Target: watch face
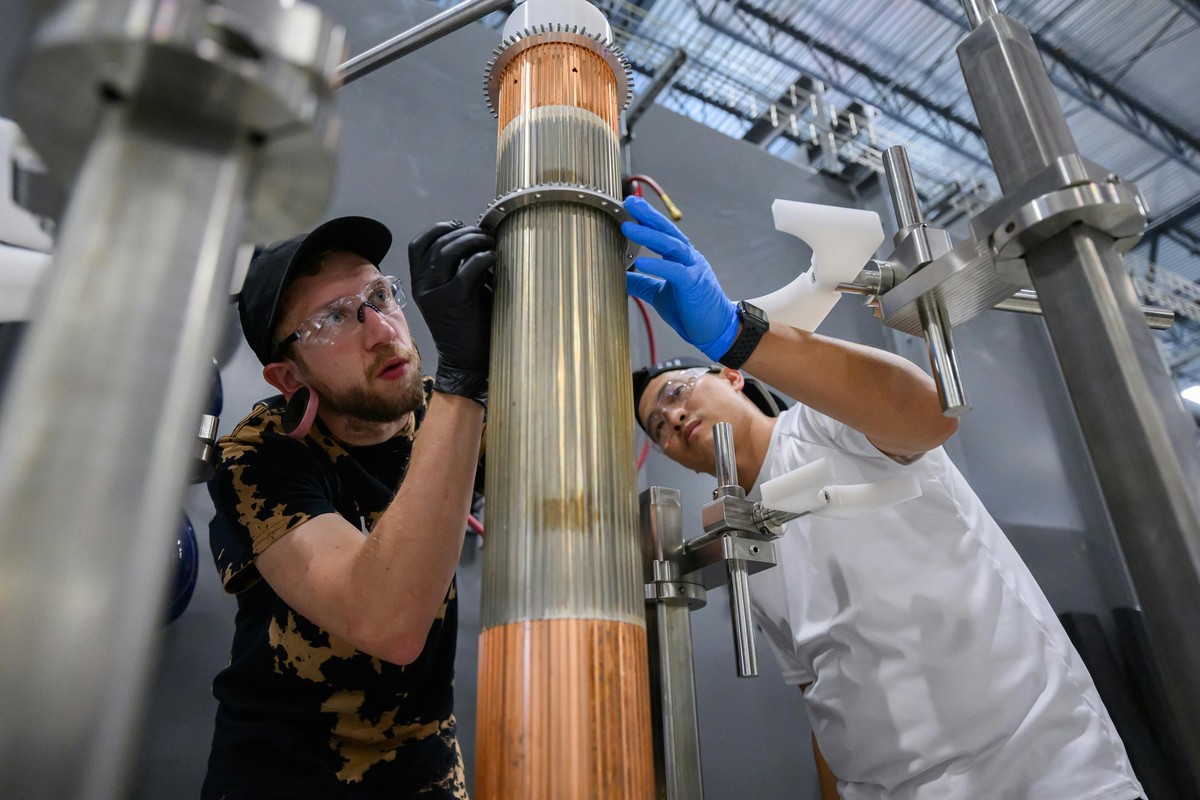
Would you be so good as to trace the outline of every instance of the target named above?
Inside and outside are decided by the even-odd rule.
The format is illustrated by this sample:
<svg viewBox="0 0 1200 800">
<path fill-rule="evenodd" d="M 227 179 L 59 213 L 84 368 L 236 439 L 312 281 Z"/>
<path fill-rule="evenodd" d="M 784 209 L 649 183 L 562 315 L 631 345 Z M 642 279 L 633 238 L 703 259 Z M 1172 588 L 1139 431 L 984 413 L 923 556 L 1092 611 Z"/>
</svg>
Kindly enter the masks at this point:
<svg viewBox="0 0 1200 800">
<path fill-rule="evenodd" d="M 739 309 L 744 316 L 764 326 L 768 325 L 767 315 L 763 310 L 745 301 L 739 302 Z"/>
</svg>

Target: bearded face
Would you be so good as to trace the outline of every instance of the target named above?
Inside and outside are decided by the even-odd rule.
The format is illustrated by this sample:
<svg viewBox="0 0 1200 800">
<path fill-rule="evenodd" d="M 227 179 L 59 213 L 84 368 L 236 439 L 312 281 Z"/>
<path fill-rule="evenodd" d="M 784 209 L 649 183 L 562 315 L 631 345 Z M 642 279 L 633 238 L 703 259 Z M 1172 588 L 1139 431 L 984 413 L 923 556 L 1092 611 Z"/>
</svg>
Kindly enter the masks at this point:
<svg viewBox="0 0 1200 800">
<path fill-rule="evenodd" d="M 394 344 L 382 348 L 366 369 L 360 381 L 351 382 L 339 381 L 337 385 L 322 379 L 305 363 L 302 355 L 298 360 L 305 382 L 319 393 L 322 411 L 331 412 L 363 423 L 387 423 L 396 422 L 425 403 L 420 356 L 415 348 Z M 378 377 L 398 359 L 408 362 L 400 377 L 388 380 Z"/>
</svg>

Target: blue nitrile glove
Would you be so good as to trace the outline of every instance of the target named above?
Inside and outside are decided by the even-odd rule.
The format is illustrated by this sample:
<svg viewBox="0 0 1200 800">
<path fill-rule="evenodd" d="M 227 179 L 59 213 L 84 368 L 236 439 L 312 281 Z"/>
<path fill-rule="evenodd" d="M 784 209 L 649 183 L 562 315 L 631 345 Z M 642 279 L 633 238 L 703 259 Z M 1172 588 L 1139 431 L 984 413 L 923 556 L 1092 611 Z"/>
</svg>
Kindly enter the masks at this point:
<svg viewBox="0 0 1200 800">
<path fill-rule="evenodd" d="M 624 222 L 621 231 L 630 240 L 659 254 L 663 258 L 638 257 L 626 275 L 628 293 L 651 304 L 667 324 L 713 361 L 717 361 L 729 350 L 737 336 L 739 322 L 735 305 L 724 293 L 710 265 L 675 225 L 640 197 L 632 196 L 625 199 L 625 207 L 638 223 Z"/>
</svg>

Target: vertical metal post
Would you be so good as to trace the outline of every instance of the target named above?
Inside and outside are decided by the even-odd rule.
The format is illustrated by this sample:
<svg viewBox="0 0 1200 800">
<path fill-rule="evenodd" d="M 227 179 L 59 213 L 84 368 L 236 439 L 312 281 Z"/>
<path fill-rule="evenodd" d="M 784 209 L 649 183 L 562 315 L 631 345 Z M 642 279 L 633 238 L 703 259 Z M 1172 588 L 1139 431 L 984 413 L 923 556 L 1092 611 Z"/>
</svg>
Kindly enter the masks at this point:
<svg viewBox="0 0 1200 800">
<path fill-rule="evenodd" d="M 934 378 L 943 412 L 946 416 L 957 417 L 967 414 L 971 409 L 962 380 L 950 325 L 943 306 L 937 299 L 928 297 L 920 299 L 918 309 Z"/>
<path fill-rule="evenodd" d="M 745 497 L 744 489 L 739 485 L 732 429 L 731 423 L 726 422 L 717 422 L 713 428 L 715 471 L 717 487 L 714 493 L 714 499 L 724 496 L 734 495 L 740 497 Z"/>
<path fill-rule="evenodd" d="M 729 586 L 729 605 L 735 645 L 735 657 L 739 677 L 754 677 L 758 676 L 757 659 L 747 568 L 745 561 L 741 559 L 731 558 L 726 561 Z"/>
<path fill-rule="evenodd" d="M 961 0 L 962 4 L 967 15 L 969 23 L 972 29 L 978 28 L 985 21 L 991 17 L 999 13 L 996 5 L 995 0 Z"/>
<path fill-rule="evenodd" d="M 969 413 L 971 407 L 966 395 L 955 353 L 952 330 L 942 306 L 936 297 L 925 297 L 920 302 L 919 310 L 922 327 L 927 344 L 931 367 L 944 414 L 953 418 Z M 891 146 L 884 152 L 883 165 L 897 221 L 897 230 L 894 241 L 898 249 L 903 241 L 924 225 L 923 217 L 913 175 L 903 146 Z M 919 269 L 922 264 L 908 264 L 907 271 Z"/>
<path fill-rule="evenodd" d="M 897 222 L 897 232 L 893 240 L 897 244 L 913 229 L 923 223 L 923 216 L 906 152 L 902 146 L 891 146 L 884 151 L 882 161 Z"/>
<path fill-rule="evenodd" d="M 1158 356 L 1122 259 L 1109 237 L 1079 225 L 1025 251 L 1025 258 L 1077 416 L 1143 610 L 1152 650 L 1163 674 L 1168 703 L 1194 779 L 1200 784 L 1200 671 L 1200 641 L 1195 620 L 1200 603 L 1200 455 L 1196 451 L 1194 426 Z M 1009 17 L 997 15 L 981 20 L 959 47 L 960 62 L 1001 184 L 1008 191 L 1044 168 L 1053 158 L 1074 152 L 1074 142 L 1028 31 Z"/>
<path fill-rule="evenodd" d="M 739 677 L 755 677 L 758 673 L 747 569 L 745 560 L 730 557 L 726 562 L 729 594 L 729 603 L 737 669 Z M 713 499 L 731 496 L 741 498 L 745 497 L 745 492 L 738 482 L 735 448 L 731 423 L 719 421 L 713 428 L 715 472 L 717 483 Z"/>
<path fill-rule="evenodd" d="M 648 599 L 647 622 L 657 796 L 666 800 L 703 800 L 701 761 L 689 605 L 685 597 Z M 672 567 L 684 554 L 682 511 L 679 490 L 660 487 L 650 487 L 640 495 L 640 511 L 647 584 L 658 578 L 655 567 Z"/>
<path fill-rule="evenodd" d="M 11 796 L 24 798 L 111 797 L 119 795 L 128 757 L 128 735 L 140 715 L 141 697 L 160 618 L 170 532 L 177 528 L 197 417 L 201 412 L 235 251 L 240 242 L 251 151 L 228 130 L 162 125 L 158 116 L 118 107 L 107 114 L 74 189 L 58 243 L 56 270 L 37 310 L 0 416 L 0 601 L 0 694 L 6 699 L 0 734 L 0 778 Z"/>
<path fill-rule="evenodd" d="M 958 50 L 969 93 L 1002 190 L 1007 194 L 1017 189 L 1060 157 L 1077 153 L 1077 147 L 1050 80 L 1029 31 L 1011 18 L 997 13 L 992 2 L 992 14 L 973 26 L 975 30 L 964 39 Z"/>
<path fill-rule="evenodd" d="M 312 220 L 327 200 L 337 125 L 328 108 L 332 70 L 342 55 L 343 32 L 307 3 L 242 0 L 235 15 L 207 0 L 64 0 L 42 20 L 15 89 L 21 125 L 58 179 L 73 187 L 52 268 L 4 396 L 0 424 L 0 671 L 0 785 L 7 796 L 31 799 L 120 797 L 161 619 L 163 590 L 200 416 L 211 380 L 211 355 L 223 324 L 235 251 L 246 234 L 274 238 Z"/>
</svg>

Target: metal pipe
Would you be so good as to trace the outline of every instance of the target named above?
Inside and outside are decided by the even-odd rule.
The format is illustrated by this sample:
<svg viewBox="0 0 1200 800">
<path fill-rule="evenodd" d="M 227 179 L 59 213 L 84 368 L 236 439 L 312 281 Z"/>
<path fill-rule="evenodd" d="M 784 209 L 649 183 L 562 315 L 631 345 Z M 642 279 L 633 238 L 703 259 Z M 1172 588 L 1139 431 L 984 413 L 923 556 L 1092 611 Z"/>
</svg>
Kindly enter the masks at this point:
<svg viewBox="0 0 1200 800">
<path fill-rule="evenodd" d="M 129 736 L 137 721 L 162 611 L 169 541 L 179 523 L 179 508 L 196 430 L 211 378 L 211 357 L 225 309 L 234 253 L 239 244 L 252 152 L 237 132 L 163 122 L 160 115 L 118 106 L 107 113 L 75 186 L 58 243 L 51 302 L 39 307 L 6 395 L 0 426 L 0 574 L 5 612 L 0 619 L 0 695 L 6 699 L 0 734 L 0 779 L 10 796 L 26 798 L 119 797 L 130 755 Z"/>
<path fill-rule="evenodd" d="M 732 558 L 726 561 L 729 583 L 729 605 L 735 645 L 735 654 L 738 677 L 756 677 L 758 673 L 757 660 L 747 567 L 745 561 Z"/>
<path fill-rule="evenodd" d="M 1200 638 L 1196 634 L 1194 610 L 1200 606 L 1200 456 L 1195 447 L 1195 427 L 1161 362 L 1122 257 L 1110 237 L 1079 225 L 1028 249 L 1024 257 L 1046 319 L 1047 328 L 1141 606 L 1153 654 L 1162 674 L 1167 703 L 1193 782 L 1200 785 L 1200 703 Z M 959 47 L 960 62 L 1001 184 L 1008 192 L 1045 167 L 1049 155 L 1069 155 L 1075 151 L 1067 124 L 1027 30 L 1008 17 L 996 16 L 968 36 Z"/>
<path fill-rule="evenodd" d="M 988 18 L 1000 14 L 994 0 L 961 0 L 962 5 L 967 15 L 969 24 L 972 30 L 980 27 Z"/>
<path fill-rule="evenodd" d="M 966 396 L 956 356 L 951 328 L 941 304 L 931 298 L 922 298 L 919 302 L 919 313 L 927 344 L 932 370 L 943 412 L 946 416 L 957 417 L 965 415 L 971 408 Z"/>
<path fill-rule="evenodd" d="M 996 304 L 993 308 L 997 310 L 1038 315 L 1043 313 L 1037 294 L 1033 289 L 1024 289 L 1017 292 L 1011 297 Z M 1175 314 L 1171 310 L 1155 306 L 1142 305 L 1141 310 L 1145 318 L 1148 327 L 1154 330 L 1167 330 L 1175 323 Z"/>
<path fill-rule="evenodd" d="M 897 245 L 911 229 L 920 225 L 924 221 L 915 185 L 914 179 L 904 146 L 894 145 L 886 149 L 881 157 L 896 217 L 898 230 L 895 236 L 895 241 Z"/>
<path fill-rule="evenodd" d="M 678 600 L 666 601 L 648 600 L 647 623 L 657 794 L 666 800 L 703 800 L 701 761 L 689 603 Z M 680 490 L 651 486 L 640 497 L 641 525 L 646 565 L 676 563 L 685 554 Z M 647 569 L 647 582 L 654 579 L 653 569 Z"/>
<path fill-rule="evenodd" d="M 514 0 L 465 0 L 378 45 L 351 58 L 339 66 L 335 74 L 335 85 L 344 86 L 469 24 L 480 19 L 490 13 L 508 7 Z"/>
<path fill-rule="evenodd" d="M 715 474 L 717 482 L 717 488 L 713 497 L 731 496 L 744 497 L 745 492 L 738 482 L 737 468 L 732 429 L 731 423 L 725 422 L 717 422 L 713 428 Z"/>
</svg>

